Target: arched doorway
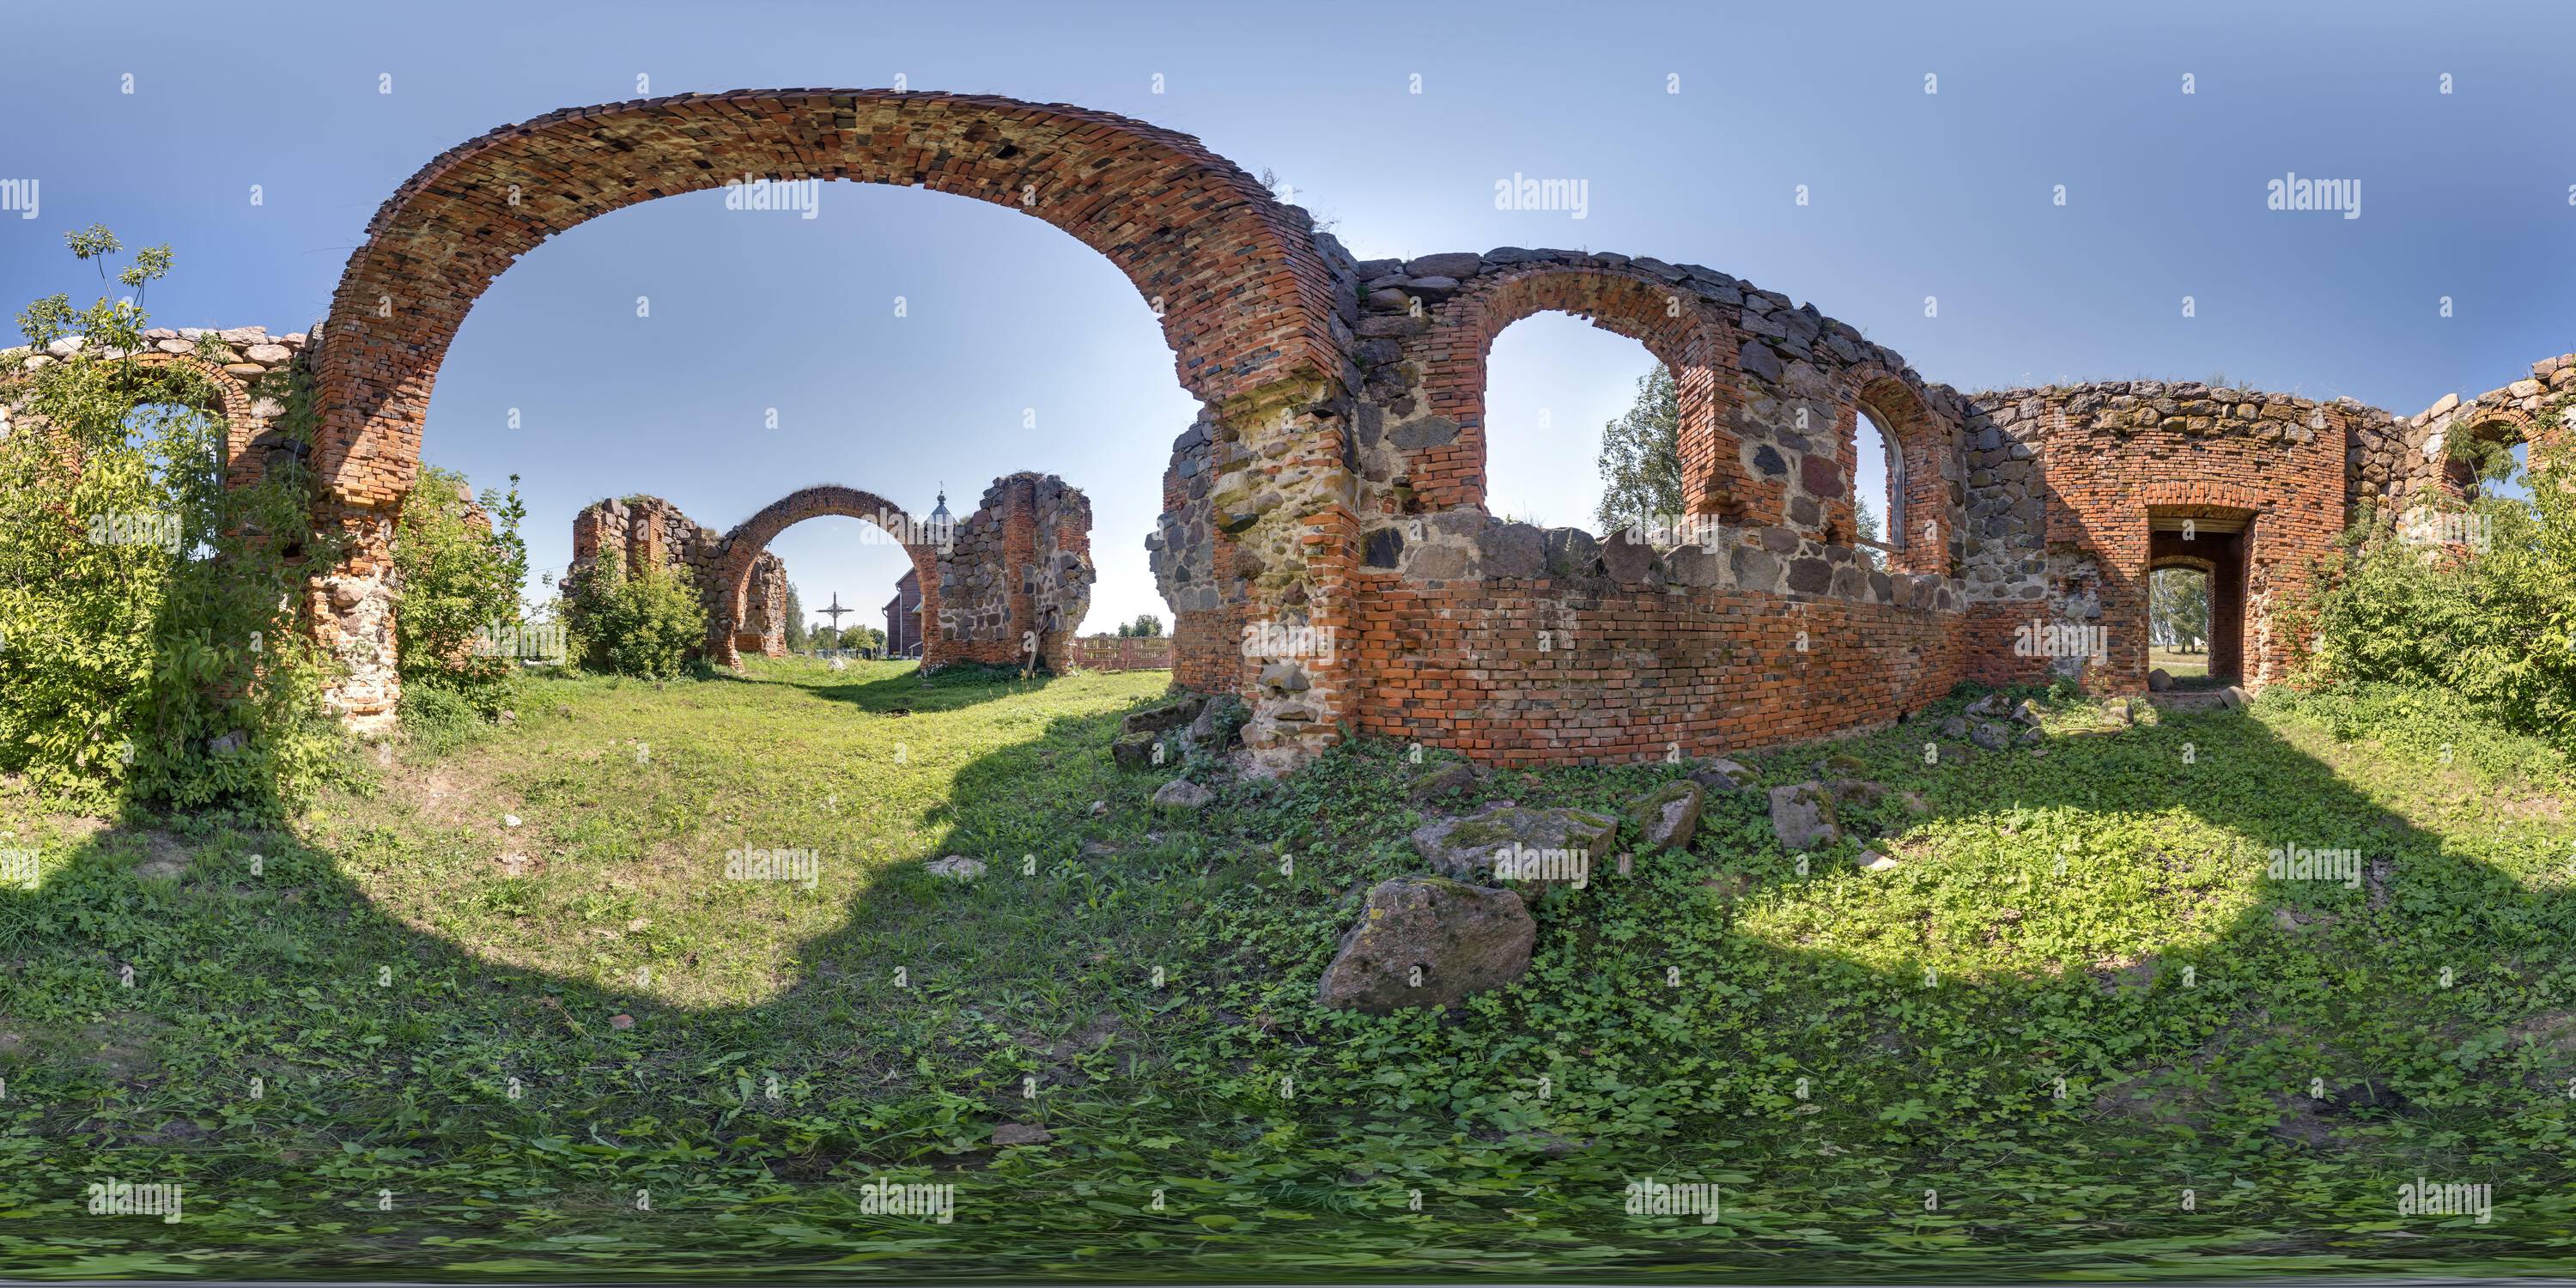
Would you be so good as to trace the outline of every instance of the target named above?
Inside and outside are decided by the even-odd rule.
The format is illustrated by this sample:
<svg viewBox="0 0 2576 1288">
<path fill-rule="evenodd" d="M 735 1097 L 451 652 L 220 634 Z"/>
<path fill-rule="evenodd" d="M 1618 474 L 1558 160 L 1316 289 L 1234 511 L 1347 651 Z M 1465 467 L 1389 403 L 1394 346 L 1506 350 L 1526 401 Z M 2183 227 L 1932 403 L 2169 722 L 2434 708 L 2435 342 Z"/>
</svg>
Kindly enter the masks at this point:
<svg viewBox="0 0 2576 1288">
<path fill-rule="evenodd" d="M 320 368 L 322 504 L 316 518 L 348 538 L 346 561 L 316 582 L 311 603 L 317 635 L 346 671 L 329 692 L 330 705 L 360 732 L 389 728 L 398 706 L 388 559 L 395 516 L 417 477 L 423 418 L 440 363 L 473 302 L 520 255 L 552 235 L 605 213 L 663 196 L 749 182 L 837 179 L 920 187 L 1010 206 L 1050 222 L 1115 262 L 1161 319 L 1183 385 L 1213 408 L 1219 425 L 1281 414 L 1273 387 L 1337 370 L 1331 285 L 1305 222 L 1253 179 L 1188 137 L 1104 113 L 990 97 L 860 90 L 767 90 L 673 97 L 562 111 L 492 132 L 433 159 L 378 211 L 335 292 Z"/>
<path fill-rule="evenodd" d="M 710 614 L 709 657 L 727 667 L 740 668 L 746 626 L 752 615 L 747 595 L 759 557 L 782 531 L 806 520 L 828 516 L 856 519 L 903 549 L 919 582 L 924 622 L 938 620 L 938 546 L 952 536 L 951 525 L 935 519 L 915 517 L 874 493 L 835 484 L 799 490 L 763 509 L 725 535 L 715 612 Z M 935 665 L 927 646 L 935 632 L 924 631 L 924 666 Z"/>
</svg>

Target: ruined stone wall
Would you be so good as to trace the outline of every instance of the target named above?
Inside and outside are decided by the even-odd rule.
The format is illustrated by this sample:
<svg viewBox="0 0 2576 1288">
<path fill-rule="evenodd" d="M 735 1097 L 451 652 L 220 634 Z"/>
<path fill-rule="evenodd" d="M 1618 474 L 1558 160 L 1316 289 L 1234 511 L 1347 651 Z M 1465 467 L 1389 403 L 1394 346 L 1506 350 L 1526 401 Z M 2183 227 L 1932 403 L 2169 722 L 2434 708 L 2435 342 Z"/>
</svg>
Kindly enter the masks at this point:
<svg viewBox="0 0 2576 1288">
<path fill-rule="evenodd" d="M 576 514 L 573 521 L 573 556 L 562 585 L 567 594 L 594 568 L 603 551 L 616 550 L 628 571 L 652 565 L 686 572 L 708 614 L 709 638 L 692 656 L 709 657 L 721 655 L 730 607 L 722 536 L 660 497 L 640 495 L 596 502 Z M 748 600 L 751 606 L 749 619 L 733 635 L 737 648 L 753 648 L 769 657 L 784 656 L 787 577 L 782 559 L 763 551 L 755 565 Z"/>
<path fill-rule="evenodd" d="M 1089 556 L 1090 505 L 1086 496 L 1056 476 L 1025 472 L 998 478 L 984 494 L 976 511 L 955 524 L 952 541 L 936 555 L 936 608 L 924 613 L 935 625 L 925 649 L 925 666 L 965 663 L 1017 665 L 1027 661 L 1029 644 L 1035 643 L 1041 663 L 1054 674 L 1069 670 L 1096 574 Z M 932 603 L 926 578 L 925 603 Z"/>
<path fill-rule="evenodd" d="M 1962 519 L 1968 499 L 1959 450 L 1966 410 L 1948 389 L 1924 384 L 1899 357 L 1846 326 L 1713 270 L 1611 254 L 1507 249 L 1353 264 L 1362 303 L 1351 414 L 1360 564 L 1353 578 L 1357 633 L 1332 665 L 1366 698 L 1350 712 L 1361 728 L 1515 763 L 1633 759 L 1673 751 L 1693 756 L 1883 724 L 1942 695 L 1961 677 L 1956 628 L 1967 607 Z M 1675 375 L 1687 513 L 1606 536 L 1499 521 L 1484 510 L 1486 358 L 1496 334 L 1520 317 L 1553 309 L 1642 341 Z M 1866 406 L 1905 461 L 1907 528 L 1888 553 L 1857 546 L 1851 482 L 1857 418 Z M 1306 683 L 1323 660 L 1263 668 L 1263 683 Z"/>
</svg>

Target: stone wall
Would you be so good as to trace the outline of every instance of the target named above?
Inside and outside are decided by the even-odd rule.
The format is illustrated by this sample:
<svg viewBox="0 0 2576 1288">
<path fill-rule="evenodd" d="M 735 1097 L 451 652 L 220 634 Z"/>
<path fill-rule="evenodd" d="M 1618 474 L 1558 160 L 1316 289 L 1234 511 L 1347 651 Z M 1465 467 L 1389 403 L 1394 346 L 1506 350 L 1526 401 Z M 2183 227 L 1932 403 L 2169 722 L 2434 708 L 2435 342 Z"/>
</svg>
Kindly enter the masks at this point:
<svg viewBox="0 0 2576 1288">
<path fill-rule="evenodd" d="M 320 634 L 348 666 L 331 699 L 362 730 L 389 721 L 395 700 L 381 545 L 416 469 L 419 431 L 439 362 L 472 303 L 506 267 L 548 236 L 613 209 L 746 175 L 919 186 L 996 202 L 1046 219 L 1119 266 L 1158 318 L 1201 415 L 1175 442 L 1150 555 L 1174 616 L 1176 679 L 1247 700 L 1244 739 L 1258 771 L 1287 770 L 1331 744 L 1345 724 L 1458 742 L 1485 759 L 1625 758 L 1676 741 L 1685 753 L 1861 727 L 1892 718 L 1956 681 L 2066 672 L 2117 692 L 2140 682 L 2144 575 L 2160 557 L 2156 525 L 2196 515 L 2241 531 L 2224 553 L 2246 599 L 2245 666 L 2258 684 L 2297 665 L 2308 561 L 2358 507 L 2452 489 L 2442 445 L 2459 432 L 2557 433 L 2535 419 L 2576 373 L 2557 359 L 2503 390 L 2405 419 L 2359 405 L 2142 381 L 1962 397 L 1846 324 L 1714 269 L 1621 254 L 1511 248 L 1363 262 L 1197 140 L 1101 112 L 979 96 L 801 88 L 682 96 L 561 111 L 494 131 L 435 158 L 384 204 L 339 283 L 320 369 L 322 522 L 351 537 L 349 562 L 322 580 Z M 1520 317 L 1552 309 L 1637 339 L 1673 371 L 1682 408 L 1683 516 L 1655 516 L 1642 543 L 1495 522 L 1485 511 L 1486 365 L 1494 337 Z M 1031 638 L 1054 662 L 1088 598 L 1088 561 L 1032 488 L 987 499 L 998 525 L 940 559 L 917 554 L 934 658 L 1015 662 Z M 1855 426 L 1864 410 L 1886 433 L 1901 467 L 1900 509 L 1881 552 L 1856 544 L 1853 495 Z M 2032 656 L 2018 638 L 2036 620 L 2102 626 L 2112 640 L 2100 660 Z M 752 533 L 725 558 L 737 587 L 766 538 Z"/>
<path fill-rule="evenodd" d="M 925 577 L 925 616 L 932 624 L 925 646 L 925 666 L 957 664 L 1018 665 L 1027 662 L 1034 647 L 1039 663 L 1055 674 L 1071 669 L 1075 638 L 1088 609 L 1095 572 L 1088 550 L 1092 512 L 1086 495 L 1056 476 L 1025 472 L 999 478 L 983 495 L 976 511 L 955 525 L 953 540 L 935 556 L 937 598 L 930 593 L 933 578 Z"/>
<path fill-rule="evenodd" d="M 748 598 L 750 611 L 739 628 L 729 629 L 731 588 L 725 576 L 723 538 L 712 529 L 691 519 L 670 501 L 647 495 L 598 501 L 578 512 L 573 519 L 573 557 L 561 586 L 567 595 L 596 565 L 603 551 L 616 550 L 628 571 L 651 565 L 686 572 L 707 613 L 708 639 L 691 657 L 723 656 L 727 642 L 772 657 L 785 656 L 787 577 L 782 559 L 763 551 L 754 565 Z"/>
</svg>

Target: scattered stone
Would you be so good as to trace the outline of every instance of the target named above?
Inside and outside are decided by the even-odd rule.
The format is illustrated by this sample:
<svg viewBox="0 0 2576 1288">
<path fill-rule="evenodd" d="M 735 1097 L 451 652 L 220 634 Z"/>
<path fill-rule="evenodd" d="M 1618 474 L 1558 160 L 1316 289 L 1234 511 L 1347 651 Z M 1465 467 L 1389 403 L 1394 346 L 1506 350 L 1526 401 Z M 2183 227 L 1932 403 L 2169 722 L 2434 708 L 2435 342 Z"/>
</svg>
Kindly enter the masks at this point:
<svg viewBox="0 0 2576 1288">
<path fill-rule="evenodd" d="M 1149 730 L 1123 734 L 1111 743 L 1111 752 L 1114 764 L 1121 770 L 1135 771 L 1153 767 L 1156 763 L 1155 749 L 1160 735 Z"/>
<path fill-rule="evenodd" d="M 1698 782 L 1682 779 L 1667 783 L 1644 796 L 1635 804 L 1633 811 L 1645 848 L 1686 851 L 1699 830 L 1706 789 Z"/>
<path fill-rule="evenodd" d="M 2005 709 L 2005 695 L 1999 691 L 1987 693 L 1973 702 L 1964 711 L 1968 717 L 1980 719 L 1990 718 L 2002 713 Z"/>
<path fill-rule="evenodd" d="M 1515 870 L 1509 879 L 1574 884 L 1578 877 L 1587 885 L 1592 868 L 1606 855 L 1617 834 L 1618 820 L 1598 813 L 1567 808 L 1540 809 L 1506 805 L 1491 806 L 1472 815 L 1435 821 L 1413 831 L 1410 839 L 1435 872 L 1458 881 L 1494 881 L 1497 861 L 1509 857 Z M 1526 867 L 1538 868 L 1534 873 L 1517 870 Z"/>
<path fill-rule="evenodd" d="M 2220 691 L 2220 704 L 2227 709 L 2234 710 L 2244 709 L 2250 701 L 2250 695 L 2240 686 L 2230 685 Z"/>
<path fill-rule="evenodd" d="M 962 855 L 951 855 L 925 863 L 925 870 L 935 876 L 956 881 L 968 881 L 981 877 L 987 870 L 987 866 L 983 861 Z"/>
<path fill-rule="evenodd" d="M 145 860 L 134 869 L 137 875 L 151 879 L 170 879 L 182 876 L 192 866 L 192 852 L 178 838 L 166 831 L 152 830 L 140 834 L 147 852 Z"/>
<path fill-rule="evenodd" d="M 1158 734 L 1187 727 L 1200 716 L 1207 699 L 1198 695 L 1190 695 L 1177 700 L 1129 714 L 1122 720 L 1122 733 L 1130 735 L 1141 733 Z"/>
<path fill-rule="evenodd" d="M 1155 792 L 1151 802 L 1156 808 L 1172 813 L 1193 812 L 1204 808 L 1217 797 L 1212 789 L 1184 778 L 1179 778 L 1166 783 Z"/>
<path fill-rule="evenodd" d="M 627 1030 L 633 1028 L 635 1021 L 631 1015 L 624 1013 L 620 1013 L 610 1017 L 610 1023 L 614 1029 Z"/>
<path fill-rule="evenodd" d="M 1828 788 L 1838 808 L 1847 805 L 1865 808 L 1876 805 L 1886 795 L 1887 787 L 1874 781 L 1839 777 L 1828 784 Z"/>
<path fill-rule="evenodd" d="M 1841 838 L 1831 798 L 1820 782 L 1810 781 L 1772 788 L 1769 793 L 1770 820 L 1775 836 L 1784 848 L 1794 851 L 1814 849 L 1832 845 Z"/>
<path fill-rule="evenodd" d="M 1380 883 L 1368 893 L 1360 920 L 1346 932 L 1320 983 L 1319 1000 L 1327 1008 L 1383 1013 L 1407 1006 L 1448 1007 L 1475 993 L 1510 984 L 1526 971 L 1537 928 L 1520 898 L 1511 892 L 1428 876 L 1407 876 Z"/>
<path fill-rule="evenodd" d="M 2174 687 L 2174 681 L 2170 674 L 2161 668 L 2154 668 L 2148 674 L 2148 685 L 2152 692 L 2168 692 Z"/>
<path fill-rule="evenodd" d="M 1480 782 L 1480 777 L 1473 766 L 1464 762 L 1451 762 L 1421 777 L 1410 791 L 1410 799 L 1418 804 L 1446 796 L 1473 791 Z"/>
<path fill-rule="evenodd" d="M 1931 806 L 1923 794 L 1917 791 L 1905 791 L 1900 798 L 1906 811 L 1911 814 L 1924 814 L 1930 812 Z"/>
<path fill-rule="evenodd" d="M 1700 761 L 1689 774 L 1689 779 L 1710 791 L 1738 791 L 1751 780 L 1752 774 L 1748 768 L 1731 759 L 1717 758 Z"/>
<path fill-rule="evenodd" d="M 2043 741 L 2045 735 L 2043 729 L 2032 727 L 2023 731 L 2018 741 L 2025 745 L 2034 745 Z"/>
<path fill-rule="evenodd" d="M 2035 728 L 2042 723 L 2041 715 L 2029 700 L 2025 699 L 2015 705 L 2011 711 L 2009 719 Z"/>
<path fill-rule="evenodd" d="M 1111 810 L 1106 800 L 1094 800 L 1089 809 L 1089 817 L 1098 818 L 1107 816 Z"/>
<path fill-rule="evenodd" d="M 522 825 L 522 820 L 514 814 L 504 814 L 502 822 L 506 828 L 516 829 Z"/>
<path fill-rule="evenodd" d="M 1968 733 L 1968 726 L 1965 718 L 1954 716 L 1948 718 L 1943 722 L 1940 732 L 1943 737 L 1956 739 L 1965 738 Z"/>
<path fill-rule="evenodd" d="M 995 1147 L 1041 1144 L 1050 1143 L 1053 1138 L 1052 1133 L 1045 1128 L 1033 1125 L 1013 1123 L 1006 1123 L 995 1126 L 991 1140 Z"/>
<path fill-rule="evenodd" d="M 246 731 L 235 729 L 211 741 L 208 748 L 210 754 L 217 756 L 231 755 L 247 745 L 248 737 Z"/>
<path fill-rule="evenodd" d="M 1863 850 L 1857 857 L 1856 861 L 1861 871 L 1880 872 L 1896 870 L 1901 866 L 1898 861 L 1872 850 Z"/>
<path fill-rule="evenodd" d="M 2009 735 L 2002 725 L 1991 722 L 1983 722 L 1976 726 L 1970 736 L 1970 741 L 1981 749 L 1999 751 L 2008 747 Z"/>
</svg>

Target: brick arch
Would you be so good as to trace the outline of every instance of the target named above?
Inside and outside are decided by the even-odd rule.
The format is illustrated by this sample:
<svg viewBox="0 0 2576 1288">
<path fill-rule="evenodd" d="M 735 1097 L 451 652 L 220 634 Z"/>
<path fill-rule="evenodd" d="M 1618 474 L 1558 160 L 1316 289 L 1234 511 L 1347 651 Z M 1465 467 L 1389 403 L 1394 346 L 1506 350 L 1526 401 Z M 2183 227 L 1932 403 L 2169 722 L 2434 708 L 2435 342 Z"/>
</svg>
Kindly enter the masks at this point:
<svg viewBox="0 0 2576 1288">
<path fill-rule="evenodd" d="M 383 583 L 393 519 L 416 477 L 423 421 L 439 364 L 473 302 L 514 260 L 549 237 L 607 212 L 659 197 L 720 187 L 729 179 L 839 179 L 912 186 L 1009 205 L 1048 221 L 1115 262 L 1156 309 L 1185 387 L 1218 405 L 1291 378 L 1339 372 L 1331 278 L 1303 216 L 1193 138 L 1102 112 L 988 96 L 805 89 L 726 91 L 568 109 L 498 129 L 442 154 L 405 182 L 377 212 L 335 291 L 320 367 L 321 441 L 316 455 L 327 494 L 317 518 L 349 538 L 350 557 L 312 593 L 317 635 L 347 669 L 328 703 L 361 732 L 390 727 L 400 688 L 392 663 L 392 603 Z"/>
<path fill-rule="evenodd" d="M 1488 478 L 1485 409 L 1490 351 L 1496 338 L 1513 323 L 1541 312 L 1566 312 L 1610 332 L 1640 341 L 1669 370 L 1677 385 L 1686 508 L 1692 513 L 1737 517 L 1748 502 L 1751 490 L 1735 435 L 1725 427 L 1737 403 L 1734 331 L 1705 301 L 1665 280 L 1627 269 L 1540 264 L 1479 277 L 1471 289 L 1441 305 L 1434 317 L 1423 383 L 1431 410 L 1457 424 L 1455 442 L 1423 453 L 1415 460 L 1412 481 L 1424 509 L 1483 508 Z"/>
<path fill-rule="evenodd" d="M 1898 494 L 1904 522 L 1887 524 L 1884 541 L 1895 548 L 1888 563 L 1895 572 L 1956 576 L 1964 507 L 1964 491 L 1954 485 L 1959 446 L 1955 425 L 1935 415 L 1925 389 L 1909 374 L 1868 363 L 1845 369 L 1837 425 L 1845 493 L 1829 510 L 1829 527 L 1837 535 L 1853 531 L 1856 523 L 1858 414 L 1866 409 L 1894 453 L 1902 476 Z M 1928 542 L 1922 529 L 1927 520 L 1937 525 Z"/>
<path fill-rule="evenodd" d="M 2185 510 L 2202 509 L 2252 520 L 2271 508 L 2272 497 L 2249 487 L 2233 483 L 2191 480 L 2162 480 L 2145 483 L 2138 491 L 2136 505 L 2150 509 Z"/>
<path fill-rule="evenodd" d="M 2448 445 L 2463 438 L 2502 437 L 2510 444 L 2538 445 L 2542 431 L 2538 421 L 2517 408 L 2471 405 L 2463 407 L 2444 432 L 2445 451 L 2438 467 L 2444 489 L 2456 498 L 2465 498 L 2475 483 L 2465 462 L 2450 459 Z M 2506 432 L 2501 435 L 2487 433 L 2500 427 Z"/>
<path fill-rule="evenodd" d="M 919 578 L 926 621 L 938 621 L 938 551 L 935 543 L 906 539 L 926 535 L 923 522 L 873 492 L 839 485 L 822 485 L 799 490 L 773 503 L 732 529 L 723 539 L 719 594 L 716 600 L 722 620 L 710 623 L 710 634 L 719 662 L 739 670 L 741 664 L 737 641 L 741 624 L 748 619 L 747 589 L 759 557 L 782 531 L 809 519 L 831 516 L 859 519 L 881 530 L 903 547 Z M 933 664 L 928 655 L 932 632 L 924 630 L 925 665 Z"/>
</svg>

